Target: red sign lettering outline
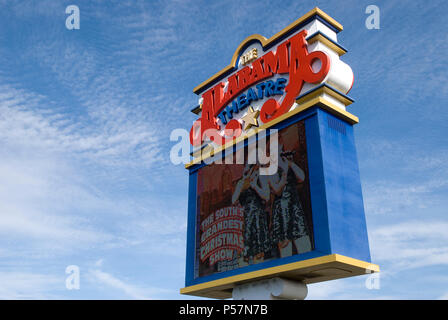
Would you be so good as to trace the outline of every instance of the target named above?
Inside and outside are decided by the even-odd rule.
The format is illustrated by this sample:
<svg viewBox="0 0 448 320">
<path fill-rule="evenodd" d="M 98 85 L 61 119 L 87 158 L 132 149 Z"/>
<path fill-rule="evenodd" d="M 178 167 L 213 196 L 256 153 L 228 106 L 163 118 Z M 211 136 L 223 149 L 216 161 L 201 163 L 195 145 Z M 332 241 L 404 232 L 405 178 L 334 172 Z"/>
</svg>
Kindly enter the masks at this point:
<svg viewBox="0 0 448 320">
<path fill-rule="evenodd" d="M 304 30 L 278 45 L 275 53 L 270 51 L 251 63 L 252 68 L 246 66 L 228 78 L 229 86 L 224 94 L 224 83 L 220 82 L 202 95 L 203 100 L 201 117 L 195 121 L 190 131 L 190 143 L 194 146 L 202 145 L 206 137 L 217 144 L 221 145 L 234 139 L 242 133 L 241 124 L 235 119 L 229 121 L 224 130 L 224 135 L 219 134 L 221 129 L 216 118 L 220 111 L 233 99 L 244 90 L 262 80 L 277 74 L 289 73 L 289 82 L 285 89 L 286 94 L 280 104 L 276 100 L 271 98 L 264 103 L 260 111 L 260 121 L 266 123 L 288 112 L 299 94 L 305 82 L 312 83 L 320 83 L 327 75 L 330 68 L 330 58 L 326 53 L 319 51 L 308 52 L 306 38 L 308 30 Z M 316 60 L 320 60 L 322 66 L 318 72 L 314 72 L 312 65 Z"/>
</svg>

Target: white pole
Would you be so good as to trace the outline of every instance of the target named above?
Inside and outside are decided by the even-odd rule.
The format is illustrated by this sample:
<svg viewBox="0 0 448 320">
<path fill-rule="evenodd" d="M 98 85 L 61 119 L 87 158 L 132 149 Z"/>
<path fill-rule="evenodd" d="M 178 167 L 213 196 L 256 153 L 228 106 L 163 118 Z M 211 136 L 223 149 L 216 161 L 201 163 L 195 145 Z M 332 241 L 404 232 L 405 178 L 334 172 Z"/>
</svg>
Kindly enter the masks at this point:
<svg viewBox="0 0 448 320">
<path fill-rule="evenodd" d="M 305 283 L 288 279 L 276 277 L 277 278 L 266 279 L 236 286 L 232 292 L 232 298 L 235 300 L 277 300 L 281 299 L 302 300 L 307 296 L 308 291 L 307 286 Z"/>
</svg>

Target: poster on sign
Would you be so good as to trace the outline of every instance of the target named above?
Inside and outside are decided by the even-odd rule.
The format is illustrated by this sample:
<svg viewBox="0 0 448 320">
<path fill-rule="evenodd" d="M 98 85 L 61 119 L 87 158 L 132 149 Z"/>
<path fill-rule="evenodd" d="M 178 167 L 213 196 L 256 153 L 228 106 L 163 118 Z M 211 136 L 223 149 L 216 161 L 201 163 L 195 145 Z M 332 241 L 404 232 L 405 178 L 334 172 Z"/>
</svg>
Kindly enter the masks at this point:
<svg viewBox="0 0 448 320">
<path fill-rule="evenodd" d="M 255 163 L 249 164 L 247 160 L 249 151 L 245 152 L 245 161 L 241 164 L 214 164 L 200 168 L 198 172 L 197 194 L 196 277 L 201 277 L 266 261 L 311 251 L 313 247 L 313 225 L 311 211 L 305 129 L 304 121 L 300 121 L 278 132 L 278 170 L 272 175 L 261 175 L 259 171 L 263 164 Z"/>
</svg>

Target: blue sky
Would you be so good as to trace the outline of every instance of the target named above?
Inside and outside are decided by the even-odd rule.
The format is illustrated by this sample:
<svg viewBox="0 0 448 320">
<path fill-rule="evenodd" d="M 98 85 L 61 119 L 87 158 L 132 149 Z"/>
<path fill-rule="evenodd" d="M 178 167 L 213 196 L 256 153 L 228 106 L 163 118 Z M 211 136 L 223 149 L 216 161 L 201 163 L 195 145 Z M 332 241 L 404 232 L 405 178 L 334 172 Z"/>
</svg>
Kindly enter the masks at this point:
<svg viewBox="0 0 448 320">
<path fill-rule="evenodd" d="M 372 259 L 382 269 L 379 289 L 366 289 L 364 276 L 309 286 L 309 298 L 328 299 L 448 299 L 448 293 L 448 181 L 447 110 L 448 35 L 444 30 L 448 6 L 446 1 L 137 1 L 53 1 L 9 1 L 0 1 L 0 273 L 0 298 L 115 299 L 183 299 L 177 290 L 184 285 L 187 200 L 187 172 L 182 165 L 174 166 L 169 162 L 170 132 L 176 128 L 189 129 L 195 117 L 189 111 L 198 101 L 192 89 L 228 64 L 235 49 L 246 36 L 256 33 L 269 37 L 317 5 L 345 27 L 337 40 L 350 51 L 341 58 L 351 66 L 355 74 L 355 83 L 350 95 L 356 102 L 347 109 L 361 119 L 355 130 Z M 81 23 L 80 30 L 67 30 L 65 8 L 71 3 L 80 7 Z M 367 30 L 365 9 L 371 3 L 381 9 L 380 30 Z M 65 267 L 76 264 L 80 269 L 80 290 L 66 290 Z"/>
</svg>

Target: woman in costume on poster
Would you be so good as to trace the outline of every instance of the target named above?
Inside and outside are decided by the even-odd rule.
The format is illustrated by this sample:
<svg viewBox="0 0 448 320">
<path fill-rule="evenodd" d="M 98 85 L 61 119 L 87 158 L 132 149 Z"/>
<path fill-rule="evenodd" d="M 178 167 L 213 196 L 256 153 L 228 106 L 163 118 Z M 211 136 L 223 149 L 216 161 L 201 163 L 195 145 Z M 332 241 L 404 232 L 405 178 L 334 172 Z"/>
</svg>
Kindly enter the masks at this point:
<svg viewBox="0 0 448 320">
<path fill-rule="evenodd" d="M 233 180 L 232 172 L 230 169 L 229 165 L 224 165 L 224 169 L 222 170 L 219 188 L 219 193 L 221 196 L 221 201 L 219 205 L 220 208 L 228 207 L 231 203 L 232 196 Z M 219 272 L 231 270 L 238 268 L 239 264 L 239 258 L 240 254 L 237 250 L 233 250 L 232 258 L 216 262 L 217 270 Z"/>
<path fill-rule="evenodd" d="M 248 262 L 252 258 L 254 263 L 256 263 L 264 261 L 264 254 L 271 249 L 267 215 L 265 209 L 267 200 L 269 202 L 270 192 L 267 182 L 263 179 L 259 179 L 259 166 L 252 164 L 246 164 L 244 169 L 242 178 L 238 181 L 232 199 L 232 203 L 239 201 L 244 210 L 244 256 Z"/>
<path fill-rule="evenodd" d="M 306 217 L 298 192 L 297 185 L 305 181 L 305 173 L 293 160 L 294 151 L 284 151 L 281 135 L 279 137 L 279 147 L 280 153 L 278 157 L 278 169 L 277 173 L 269 177 L 269 185 L 273 192 L 274 198 L 272 209 L 272 239 L 273 243 L 277 243 L 281 257 L 292 255 L 292 245 L 294 245 L 298 253 L 308 252 L 312 249 L 308 223 Z"/>
</svg>

